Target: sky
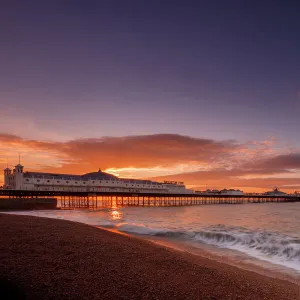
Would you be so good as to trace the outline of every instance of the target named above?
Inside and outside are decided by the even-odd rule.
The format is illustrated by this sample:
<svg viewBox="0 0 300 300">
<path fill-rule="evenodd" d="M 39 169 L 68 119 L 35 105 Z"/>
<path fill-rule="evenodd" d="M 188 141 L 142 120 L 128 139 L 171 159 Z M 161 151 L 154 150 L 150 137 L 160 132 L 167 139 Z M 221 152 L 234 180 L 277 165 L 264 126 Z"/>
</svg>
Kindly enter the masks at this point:
<svg viewBox="0 0 300 300">
<path fill-rule="evenodd" d="M 101 169 L 123 177 L 154 178 L 158 180 L 172 179 L 184 181 L 188 186 L 199 189 L 232 187 L 249 191 L 268 190 L 276 186 L 287 191 L 300 190 L 300 141 L 299 137 L 300 119 L 300 5 L 295 1 L 213 1 L 161 1 L 73 0 L 29 1 L 2 0 L 0 13 L 0 167 L 12 166 L 18 162 L 18 151 L 27 170 L 81 173 Z"/>
</svg>

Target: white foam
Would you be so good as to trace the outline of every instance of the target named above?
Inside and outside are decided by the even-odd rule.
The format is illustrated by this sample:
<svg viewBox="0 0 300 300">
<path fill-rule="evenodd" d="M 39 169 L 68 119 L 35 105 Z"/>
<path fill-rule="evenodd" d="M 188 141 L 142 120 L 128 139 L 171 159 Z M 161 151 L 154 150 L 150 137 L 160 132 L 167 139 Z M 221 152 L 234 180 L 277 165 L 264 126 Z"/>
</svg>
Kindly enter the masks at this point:
<svg viewBox="0 0 300 300">
<path fill-rule="evenodd" d="M 168 232 L 166 230 L 162 229 L 156 229 L 149 227 L 144 226 L 146 225 L 141 224 L 137 224 L 119 223 L 121 224 L 117 224 L 116 227 L 119 231 L 130 233 L 134 233 L 144 235 L 153 235 L 151 236 L 158 235 L 164 235 Z"/>
<path fill-rule="evenodd" d="M 273 233 L 259 232 L 225 232 L 214 232 L 205 231 L 195 234 L 195 240 L 203 242 L 223 248 L 236 250 L 257 258 L 287 267 L 289 267 L 300 272 L 300 240 L 291 239 L 291 238 Z"/>
<path fill-rule="evenodd" d="M 116 226 L 119 231 L 138 234 L 156 236 L 179 238 L 189 240 L 195 243 L 204 243 L 222 248 L 236 250 L 247 254 L 253 257 L 257 258 L 276 264 L 291 268 L 300 272 L 300 240 L 294 240 L 288 237 L 274 233 L 263 232 L 239 231 L 229 231 L 225 229 L 221 231 L 215 230 L 206 230 L 204 229 L 197 232 L 191 231 L 177 231 L 160 228 L 154 228 L 148 227 L 142 224 L 135 224 L 121 223 Z"/>
</svg>

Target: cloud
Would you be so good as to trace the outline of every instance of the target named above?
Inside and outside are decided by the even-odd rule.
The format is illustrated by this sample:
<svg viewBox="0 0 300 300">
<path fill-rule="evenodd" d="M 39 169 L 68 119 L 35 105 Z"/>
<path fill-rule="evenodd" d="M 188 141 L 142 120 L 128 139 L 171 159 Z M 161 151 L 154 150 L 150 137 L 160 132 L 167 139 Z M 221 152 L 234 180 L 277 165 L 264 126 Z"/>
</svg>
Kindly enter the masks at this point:
<svg viewBox="0 0 300 300">
<path fill-rule="evenodd" d="M 290 178 L 274 177 L 262 177 L 258 176 L 253 178 L 244 178 L 241 176 L 235 176 L 242 174 L 236 171 L 216 170 L 212 170 L 214 171 L 198 172 L 187 174 L 179 174 L 168 176 L 164 176 L 153 178 L 153 179 L 162 181 L 165 180 L 184 181 L 186 185 L 196 190 L 215 189 L 231 188 L 240 189 L 246 191 L 264 191 L 273 189 L 275 186 L 283 190 L 290 191 L 300 190 L 300 178 L 299 174 L 295 174 L 295 176 Z"/>
<path fill-rule="evenodd" d="M 227 157 L 239 146 L 231 141 L 218 142 L 213 140 L 194 138 L 172 134 L 157 134 L 155 135 L 116 137 L 106 137 L 98 139 L 89 139 L 75 140 L 68 143 L 68 147 L 65 150 L 67 154 L 74 158 L 81 159 L 84 152 L 89 154 L 91 161 L 101 163 L 104 168 L 111 167 L 119 168 L 126 167 L 136 167 L 145 168 L 162 166 L 165 167 L 177 164 L 185 164 L 196 163 L 200 164 L 213 163 L 225 156 Z"/>
<path fill-rule="evenodd" d="M 57 148 L 57 143 L 45 142 L 24 139 L 18 136 L 9 134 L 0 134 L 0 163 L 5 164 L 9 163 L 9 167 L 13 167 L 18 161 L 18 155 L 20 152 L 22 161 L 28 167 L 39 168 L 38 165 L 47 164 L 54 166 L 57 166 L 62 159 L 67 159 L 65 155 Z"/>
<path fill-rule="evenodd" d="M 233 141 L 219 141 L 172 134 L 160 134 L 136 136 L 89 138 L 77 139 L 63 142 L 43 141 L 25 139 L 17 135 L 5 134 L 0 134 L 0 165 L 5 165 L 5 157 L 16 160 L 18 151 L 22 153 L 22 161 L 25 166 L 26 170 L 38 170 L 47 172 L 70 173 L 76 173 L 80 174 L 99 169 L 109 170 L 123 177 L 128 176 L 143 178 L 155 178 L 160 180 L 171 179 L 183 181 L 190 186 L 227 187 L 247 187 L 265 188 L 277 185 L 293 187 L 297 186 L 300 180 L 297 170 L 300 170 L 300 153 L 284 154 L 277 154 L 273 147 L 276 143 L 276 139 L 272 138 L 265 141 L 254 141 L 243 144 Z"/>
<path fill-rule="evenodd" d="M 293 154 L 277 155 L 273 157 L 269 157 L 242 164 L 238 167 L 232 169 L 218 168 L 211 170 L 178 174 L 156 177 L 155 180 L 174 180 L 183 181 L 192 186 L 200 188 L 220 188 L 229 187 L 250 189 L 248 188 L 269 189 L 277 186 L 287 190 L 291 190 L 300 189 L 300 153 L 291 153 Z"/>
<path fill-rule="evenodd" d="M 2 133 L 1 135 L 0 133 L 0 142 L 3 143 L 9 143 L 9 144 L 22 141 L 23 140 L 19 137 L 15 135 Z"/>
<path fill-rule="evenodd" d="M 64 164 L 83 164 L 92 167 L 99 166 L 103 168 L 115 168 L 134 167 L 138 168 L 161 167 L 168 167 L 177 164 L 202 164 L 215 163 L 226 157 L 230 157 L 235 150 L 240 146 L 233 141 L 217 141 L 206 139 L 202 139 L 172 134 L 162 134 L 139 136 L 111 137 L 106 137 L 95 139 L 78 139 L 65 142 L 49 142 L 24 139 L 14 135 L 2 134 L 0 140 L 8 145 L 12 145 L 44 151 L 50 151 L 59 154 L 64 157 L 68 157 L 69 161 Z"/>
<path fill-rule="evenodd" d="M 6 145 L 7 146 L 15 146 L 24 147 L 43 150 L 54 150 L 61 151 L 60 145 L 63 143 L 55 142 L 49 142 L 41 141 L 26 139 L 20 137 L 16 135 L 2 133 L 0 136 L 1 147 Z"/>
<path fill-rule="evenodd" d="M 285 172 L 289 172 L 290 169 L 300 169 L 300 153 L 293 153 L 289 154 L 285 154 L 279 155 L 265 159 L 258 160 L 244 165 L 243 167 L 248 170 L 252 172 L 261 172 L 265 170 L 267 170 L 271 172 L 280 172 L 284 173 Z"/>
<path fill-rule="evenodd" d="M 49 138 L 57 140 L 63 140 L 67 137 L 59 131 L 57 132 L 44 128 L 43 124 L 36 119 L 26 115 L 26 111 L 18 111 L 18 108 L 2 108 L 0 112 L 0 127 L 3 132 L 9 132 L 15 134 L 16 136 L 20 136 L 24 137 L 33 136 L 38 139 L 42 139 L 46 136 Z"/>
</svg>

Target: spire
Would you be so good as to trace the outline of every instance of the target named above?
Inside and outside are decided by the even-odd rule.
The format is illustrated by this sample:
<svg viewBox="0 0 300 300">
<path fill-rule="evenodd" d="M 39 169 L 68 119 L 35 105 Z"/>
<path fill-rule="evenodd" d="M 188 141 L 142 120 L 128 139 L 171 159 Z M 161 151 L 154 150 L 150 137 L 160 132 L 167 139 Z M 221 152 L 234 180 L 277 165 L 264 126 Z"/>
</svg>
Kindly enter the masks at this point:
<svg viewBox="0 0 300 300">
<path fill-rule="evenodd" d="M 19 152 L 18 154 L 19 160 L 18 164 L 14 167 L 19 171 L 17 172 L 21 172 L 22 174 L 23 170 L 23 166 L 21 164 L 21 157 Z"/>
</svg>

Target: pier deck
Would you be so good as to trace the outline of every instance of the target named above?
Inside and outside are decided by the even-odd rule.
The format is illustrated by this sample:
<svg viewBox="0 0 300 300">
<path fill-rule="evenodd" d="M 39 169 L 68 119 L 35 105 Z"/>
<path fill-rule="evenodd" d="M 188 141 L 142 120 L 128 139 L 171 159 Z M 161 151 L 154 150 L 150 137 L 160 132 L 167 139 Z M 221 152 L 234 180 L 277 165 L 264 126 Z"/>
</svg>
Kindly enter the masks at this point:
<svg viewBox="0 0 300 300">
<path fill-rule="evenodd" d="M 0 199 L 5 196 L 10 199 L 21 198 L 25 199 L 30 198 L 53 197 L 57 198 L 58 206 L 62 209 L 75 209 L 79 208 L 94 209 L 105 207 L 132 206 L 154 206 L 184 206 L 199 205 L 222 204 L 236 204 L 259 203 L 263 203 L 278 202 L 282 203 L 287 202 L 300 202 L 300 195 L 296 196 L 283 195 L 279 196 L 253 195 L 216 195 L 194 194 L 150 194 L 138 193 L 134 194 L 111 192 L 102 193 L 74 192 L 35 191 L 13 190 L 2 190 L 0 193 Z"/>
</svg>

